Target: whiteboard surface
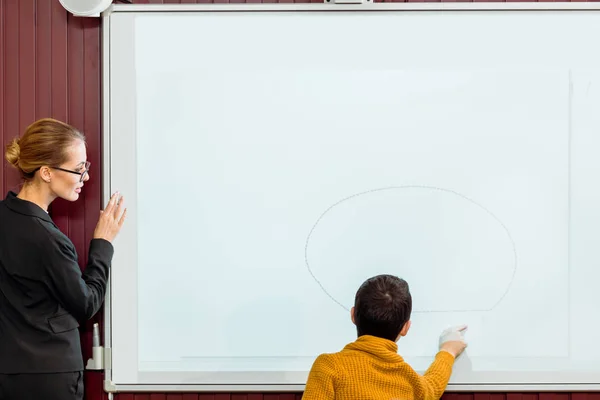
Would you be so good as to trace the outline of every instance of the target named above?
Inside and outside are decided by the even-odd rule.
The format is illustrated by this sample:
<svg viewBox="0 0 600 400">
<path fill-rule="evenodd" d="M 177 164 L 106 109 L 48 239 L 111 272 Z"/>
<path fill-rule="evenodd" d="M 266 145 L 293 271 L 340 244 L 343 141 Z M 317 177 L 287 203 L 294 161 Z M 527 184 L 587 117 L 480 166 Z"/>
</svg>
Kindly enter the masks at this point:
<svg viewBox="0 0 600 400">
<path fill-rule="evenodd" d="M 600 357 L 595 335 L 600 323 L 595 311 L 600 296 L 591 290 L 599 275 L 597 190 L 598 156 L 599 56 L 588 49 L 600 29 L 597 11 L 511 11 L 327 12 L 315 11 L 155 12 L 110 13 L 109 168 L 105 191 L 120 190 L 126 197 L 131 217 L 117 240 L 110 294 L 111 383 L 124 388 L 210 386 L 273 389 L 302 387 L 314 358 L 322 352 L 336 352 L 357 336 L 348 314 L 357 288 L 368 277 L 382 273 L 398 274 L 409 282 L 413 296 L 412 329 L 399 343 L 399 352 L 420 372 L 427 368 L 437 350 L 437 336 L 447 325 L 468 323 L 468 350 L 456 363 L 450 388 L 562 387 L 599 383 Z"/>
</svg>

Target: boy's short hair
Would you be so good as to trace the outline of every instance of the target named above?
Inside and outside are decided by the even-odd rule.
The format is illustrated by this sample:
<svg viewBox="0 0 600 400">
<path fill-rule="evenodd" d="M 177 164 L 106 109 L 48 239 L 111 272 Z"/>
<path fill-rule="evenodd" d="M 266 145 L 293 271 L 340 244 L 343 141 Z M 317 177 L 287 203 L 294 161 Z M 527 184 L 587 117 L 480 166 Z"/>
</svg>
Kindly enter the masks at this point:
<svg viewBox="0 0 600 400">
<path fill-rule="evenodd" d="M 395 276 L 385 274 L 371 277 L 363 283 L 358 290 L 355 297 L 354 314 L 354 321 L 356 325 L 358 336 L 369 335 L 396 341 L 405 323 L 409 321 L 412 309 L 412 300 L 408 283 L 404 280 Z"/>
</svg>

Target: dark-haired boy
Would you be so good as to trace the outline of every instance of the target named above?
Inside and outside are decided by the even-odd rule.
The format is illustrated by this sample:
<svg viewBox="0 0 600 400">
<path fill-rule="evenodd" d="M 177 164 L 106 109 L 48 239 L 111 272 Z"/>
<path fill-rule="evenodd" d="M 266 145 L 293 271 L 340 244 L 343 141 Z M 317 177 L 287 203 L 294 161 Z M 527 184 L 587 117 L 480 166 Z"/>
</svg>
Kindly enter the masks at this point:
<svg viewBox="0 0 600 400">
<path fill-rule="evenodd" d="M 366 280 L 358 290 L 355 297 L 355 304 L 351 311 L 351 318 L 357 329 L 358 339 L 345 346 L 340 352 L 321 354 L 313 363 L 302 399 L 307 400 L 422 400 L 438 400 L 442 395 L 449 381 L 455 359 L 467 347 L 463 335 L 466 325 L 445 330 L 440 337 L 440 349 L 431 365 L 423 375 L 418 374 L 397 352 L 398 348 L 396 342 L 408 333 L 412 308 L 412 299 L 407 281 L 391 275 L 379 275 Z"/>
</svg>

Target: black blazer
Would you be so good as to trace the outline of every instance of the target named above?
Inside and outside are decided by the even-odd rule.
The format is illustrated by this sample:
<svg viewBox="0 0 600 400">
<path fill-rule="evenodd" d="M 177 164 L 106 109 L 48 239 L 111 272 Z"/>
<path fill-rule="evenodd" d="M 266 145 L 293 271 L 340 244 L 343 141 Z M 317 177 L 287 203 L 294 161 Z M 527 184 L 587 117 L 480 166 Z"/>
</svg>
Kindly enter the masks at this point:
<svg viewBox="0 0 600 400">
<path fill-rule="evenodd" d="M 83 275 L 78 264 L 76 251 L 71 241 L 60 231 L 46 212 L 34 203 L 17 198 L 15 193 L 9 192 L 4 200 L 0 202 L 0 373 L 46 373 L 79 371 L 84 369 L 78 324 L 90 318 L 99 310 L 104 299 L 111 260 L 113 255 L 113 245 L 104 239 L 93 239 L 90 246 L 87 266 Z"/>
</svg>

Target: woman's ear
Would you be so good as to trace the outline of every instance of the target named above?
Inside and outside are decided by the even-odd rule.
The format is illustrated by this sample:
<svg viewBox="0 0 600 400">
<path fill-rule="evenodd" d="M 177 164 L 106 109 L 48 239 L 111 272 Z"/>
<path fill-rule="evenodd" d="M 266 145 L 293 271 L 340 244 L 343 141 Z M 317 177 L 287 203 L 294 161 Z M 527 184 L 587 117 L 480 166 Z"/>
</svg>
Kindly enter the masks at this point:
<svg viewBox="0 0 600 400">
<path fill-rule="evenodd" d="M 44 182 L 49 183 L 50 183 L 51 179 L 51 173 L 50 168 L 49 168 L 45 166 L 43 167 L 41 167 L 39 171 L 40 176 Z"/>
</svg>

